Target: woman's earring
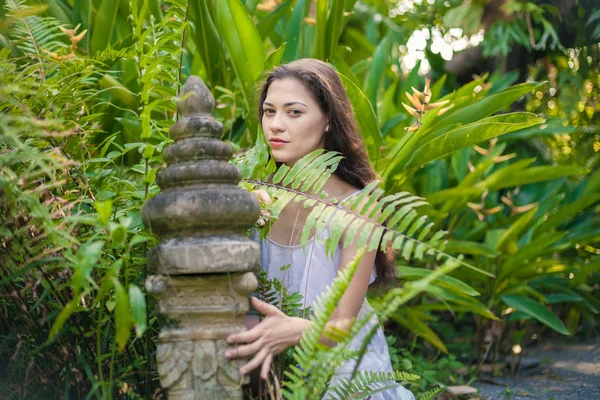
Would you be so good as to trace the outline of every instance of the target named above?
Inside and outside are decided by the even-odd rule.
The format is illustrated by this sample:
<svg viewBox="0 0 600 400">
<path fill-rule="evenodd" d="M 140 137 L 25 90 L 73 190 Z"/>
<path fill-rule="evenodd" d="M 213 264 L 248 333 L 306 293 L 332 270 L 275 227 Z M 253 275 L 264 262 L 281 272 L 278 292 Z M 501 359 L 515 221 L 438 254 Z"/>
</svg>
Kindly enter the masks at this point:
<svg viewBox="0 0 600 400">
<path fill-rule="evenodd" d="M 325 129 L 325 132 L 329 132 L 330 128 L 328 124 Z"/>
</svg>

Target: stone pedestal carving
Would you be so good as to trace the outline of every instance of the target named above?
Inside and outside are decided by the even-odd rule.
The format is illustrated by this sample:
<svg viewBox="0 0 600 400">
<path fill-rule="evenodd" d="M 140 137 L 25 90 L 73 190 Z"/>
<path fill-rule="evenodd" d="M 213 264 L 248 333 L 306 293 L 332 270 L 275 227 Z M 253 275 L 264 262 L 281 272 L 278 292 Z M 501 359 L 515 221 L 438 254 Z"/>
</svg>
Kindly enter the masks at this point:
<svg viewBox="0 0 600 400">
<path fill-rule="evenodd" d="M 200 78 L 191 75 L 183 88 L 178 108 L 180 119 L 169 131 L 175 143 L 165 149 L 163 154 L 168 167 L 157 174 L 157 183 L 163 192 L 145 203 L 142 212 L 143 223 L 151 230 L 158 233 L 161 239 L 160 245 L 148 252 L 148 265 L 149 275 L 146 281 L 147 291 L 157 299 L 158 313 L 168 318 L 168 325 L 161 329 L 157 354 L 158 370 L 161 384 L 168 394 L 168 398 L 181 400 L 242 399 L 241 384 L 247 382 L 239 376 L 239 369 L 244 361 L 228 361 L 222 356 L 227 347 L 225 339 L 229 334 L 243 330 L 242 319 L 249 309 L 248 295 L 256 288 L 257 282 L 253 273 L 260 264 L 259 245 L 248 239 L 244 232 L 259 217 L 260 207 L 254 195 L 236 187 L 242 176 L 237 168 L 227 162 L 232 154 L 231 146 L 219 140 L 223 129 L 222 124 L 213 118 L 214 100 L 210 92 Z"/>
</svg>

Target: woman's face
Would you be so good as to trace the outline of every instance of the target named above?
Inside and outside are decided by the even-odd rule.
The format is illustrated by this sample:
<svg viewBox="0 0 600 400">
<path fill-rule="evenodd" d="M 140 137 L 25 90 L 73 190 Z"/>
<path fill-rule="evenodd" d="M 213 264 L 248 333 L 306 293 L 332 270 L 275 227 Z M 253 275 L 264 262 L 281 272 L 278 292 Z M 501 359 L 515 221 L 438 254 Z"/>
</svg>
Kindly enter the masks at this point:
<svg viewBox="0 0 600 400">
<path fill-rule="evenodd" d="M 282 162 L 290 166 L 307 154 L 319 148 L 323 148 L 324 142 L 324 131 L 327 124 L 326 117 L 306 87 L 296 79 L 288 78 L 273 81 L 269 87 L 265 100 L 262 105 L 264 113 L 262 119 L 262 126 L 265 137 L 272 149 L 272 154 L 277 162 Z"/>
</svg>

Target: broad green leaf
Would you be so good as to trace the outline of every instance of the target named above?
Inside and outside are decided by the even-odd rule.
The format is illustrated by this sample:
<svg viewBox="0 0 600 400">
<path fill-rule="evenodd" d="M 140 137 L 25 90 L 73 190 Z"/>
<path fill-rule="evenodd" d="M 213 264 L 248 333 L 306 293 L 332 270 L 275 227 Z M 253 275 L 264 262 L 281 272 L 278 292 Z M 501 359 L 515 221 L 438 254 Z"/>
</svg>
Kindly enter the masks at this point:
<svg viewBox="0 0 600 400">
<path fill-rule="evenodd" d="M 329 8 L 325 36 L 322 40 L 324 40 L 323 53 L 323 61 L 331 61 L 333 58 L 334 52 L 336 48 L 343 28 L 345 5 L 345 0 L 330 0 L 332 4 Z"/>
<path fill-rule="evenodd" d="M 552 136 L 558 134 L 570 134 L 576 131 L 578 129 L 570 125 L 563 125 L 564 121 L 560 118 L 548 118 L 546 123 L 533 127 L 514 132 L 501 137 L 499 141 L 522 140 L 542 136 Z"/>
<path fill-rule="evenodd" d="M 446 302 L 452 303 L 451 307 L 454 309 L 454 304 L 465 306 L 470 312 L 478 314 L 490 319 L 497 320 L 497 317 L 483 304 L 478 300 L 472 297 L 462 294 L 458 294 L 453 291 L 440 286 L 430 285 L 424 289 L 424 290 L 437 298 Z"/>
<path fill-rule="evenodd" d="M 600 200 L 600 194 L 592 194 L 584 197 L 560 208 L 557 212 L 553 213 L 550 217 L 536 229 L 536 236 L 552 230 L 569 220 L 584 210 L 593 205 Z"/>
<path fill-rule="evenodd" d="M 115 292 L 115 301 L 116 303 L 114 313 L 114 319 L 116 332 L 115 333 L 115 341 L 120 350 L 123 350 L 129 338 L 131 325 L 130 305 L 128 295 L 126 291 L 117 278 L 113 278 L 113 285 Z"/>
<path fill-rule="evenodd" d="M 600 229 L 589 230 L 585 229 L 587 230 L 581 232 L 573 231 L 567 236 L 553 247 L 553 251 L 560 251 L 578 246 L 584 246 L 589 244 L 593 246 L 598 243 L 600 243 Z"/>
<path fill-rule="evenodd" d="M 519 237 L 521 233 L 530 227 L 530 222 L 533 217 L 536 213 L 539 207 L 534 207 L 534 208 L 523 214 L 515 221 L 511 224 L 499 240 L 496 246 L 496 250 L 505 250 L 507 245 L 511 242 Z"/>
<path fill-rule="evenodd" d="M 355 85 L 360 87 L 360 83 L 358 79 L 354 74 L 342 56 L 336 54 L 333 61 L 333 64 L 337 71 L 344 76 L 352 81 Z"/>
<path fill-rule="evenodd" d="M 486 118 L 481 121 L 459 127 L 450 131 L 439 137 L 424 144 L 415 150 L 404 169 L 409 169 L 418 167 L 436 159 L 438 159 L 450 154 L 455 151 L 507 133 L 543 122 L 544 120 L 530 113 L 512 113 Z"/>
<path fill-rule="evenodd" d="M 565 302 L 569 303 L 582 301 L 583 299 L 582 297 L 575 293 L 571 294 L 572 293 L 554 293 L 556 294 L 552 294 L 546 295 L 546 298 L 549 304 L 563 303 Z"/>
<path fill-rule="evenodd" d="M 286 63 L 297 59 L 299 56 L 300 43 L 302 38 L 302 29 L 304 24 L 303 21 L 308 11 L 306 0 L 299 0 L 296 4 L 293 11 L 292 16 L 286 27 L 285 37 L 284 35 L 285 49 L 282 58 L 282 63 Z M 310 5 L 310 0 L 307 5 Z"/>
<path fill-rule="evenodd" d="M 270 70 L 274 67 L 280 65 L 281 61 L 286 45 L 284 42 L 278 49 L 274 51 L 270 54 L 269 55 L 265 61 L 265 68 L 264 66 L 265 71 L 269 71 Z"/>
<path fill-rule="evenodd" d="M 266 55 L 262 40 L 246 8 L 237 0 L 223 0 L 217 2 L 217 16 L 219 31 L 227 48 L 236 74 L 242 87 L 242 92 L 247 108 L 247 117 L 250 122 L 249 126 L 250 132 L 254 134 L 257 123 L 254 111 L 255 99 L 255 93 L 254 89 L 256 81 L 263 71 Z"/>
<path fill-rule="evenodd" d="M 223 63 L 222 48 L 223 44 L 212 18 L 209 7 L 212 7 L 210 1 L 191 1 L 189 4 L 189 11 L 193 24 L 194 29 L 191 33 L 194 42 L 201 58 L 206 68 L 208 80 L 208 84 L 212 86 L 215 82 L 215 75 L 219 75 L 219 69 L 224 68 Z"/>
<path fill-rule="evenodd" d="M 585 195 L 593 193 L 600 191 L 600 170 L 598 170 L 589 175 L 586 179 L 584 194 Z"/>
<path fill-rule="evenodd" d="M 507 179 L 498 179 L 498 177 L 491 176 L 479 184 L 490 190 L 497 190 L 509 187 L 517 186 L 521 186 L 533 183 L 556 179 L 576 175 L 583 175 L 587 173 L 588 169 L 582 167 L 572 166 L 554 166 L 549 165 L 545 166 L 537 166 L 525 169 L 516 174 L 511 174 L 505 177 Z"/>
<path fill-rule="evenodd" d="M 453 254 L 468 254 L 482 256 L 488 258 L 495 258 L 499 256 L 498 252 L 482 243 L 470 241 L 462 240 L 450 240 L 447 245 L 446 252 Z"/>
<path fill-rule="evenodd" d="M 458 279 L 448 276 L 441 276 L 436 279 L 435 283 L 451 290 L 471 296 L 478 296 L 481 294 L 470 286 Z M 401 278 L 417 277 L 420 278 L 424 277 L 432 273 L 432 271 L 427 269 L 421 268 L 403 266 L 399 266 L 397 269 L 398 273 Z"/>
<path fill-rule="evenodd" d="M 550 246 L 565 236 L 567 232 L 554 232 L 556 233 L 546 234 L 529 243 L 521 248 L 507 259 L 501 266 L 499 270 L 498 279 L 503 279 L 509 277 L 511 273 L 519 268 L 526 261 L 535 259 L 535 258 L 548 252 Z"/>
<path fill-rule="evenodd" d="M 328 10 L 328 0 L 316 0 L 316 29 L 315 44 L 313 52 L 313 57 L 318 59 L 325 60 L 325 43 L 327 31 L 327 27 L 328 21 L 327 22 Z"/>
<path fill-rule="evenodd" d="M 267 38 L 270 32 L 274 30 L 276 25 L 285 15 L 289 8 L 293 2 L 290 0 L 280 3 L 271 13 L 270 13 L 260 21 L 257 25 L 257 29 L 260 35 L 263 40 Z"/>
<path fill-rule="evenodd" d="M 390 50 L 391 39 L 389 33 L 377 47 L 372 59 L 369 72 L 364 84 L 364 92 L 376 114 L 377 112 L 377 95 L 382 82 L 385 75 L 385 71 Z"/>
<path fill-rule="evenodd" d="M 570 335 L 574 335 L 576 332 L 579 325 L 581 314 L 581 313 L 578 308 L 574 307 L 571 307 L 567 315 L 567 321 L 566 326 L 568 331 Z"/>
<path fill-rule="evenodd" d="M 131 312 L 131 318 L 136 331 L 136 335 L 139 339 L 142 336 L 147 327 L 146 308 L 146 303 L 144 294 L 138 286 L 131 284 L 129 286 L 129 297 Z"/>
<path fill-rule="evenodd" d="M 262 2 L 259 0 L 245 0 L 244 4 L 251 16 L 252 15 L 253 15 L 259 2 Z"/>
<path fill-rule="evenodd" d="M 342 74 L 338 73 L 345 87 L 353 107 L 354 113 L 370 159 L 375 161 L 379 156 L 379 149 L 382 140 L 382 136 L 378 126 L 377 118 L 371 104 L 363 92 L 349 79 Z"/>
<path fill-rule="evenodd" d="M 443 76 L 431 85 L 431 102 L 435 102 L 439 99 L 447 79 L 448 74 L 444 74 Z"/>
<path fill-rule="evenodd" d="M 129 88 L 124 85 L 118 80 L 108 74 L 104 74 L 98 82 L 99 88 L 103 90 L 107 90 L 111 95 L 115 99 L 127 106 L 133 109 L 138 107 L 137 100 Z"/>
<path fill-rule="evenodd" d="M 457 124 L 466 124 L 478 121 L 504 109 L 509 106 L 522 97 L 540 87 L 545 83 L 535 83 L 525 83 L 513 86 L 503 91 L 483 97 L 482 99 L 472 104 L 469 104 L 462 108 L 451 110 L 442 116 L 434 118 L 435 113 L 430 113 L 433 122 L 428 128 L 424 122 L 423 129 L 426 131 L 422 133 L 428 136 L 429 132 L 434 133 L 442 127 Z M 473 89 L 473 85 L 465 85 L 464 88 L 469 90 L 462 91 L 463 88 L 459 89 L 454 97 L 458 97 L 464 93 L 470 96 Z M 449 99 L 451 100 L 450 104 L 453 104 L 452 95 L 448 95 L 443 98 L 444 100 Z M 476 86 L 482 84 L 483 80 L 472 81 Z"/>
<path fill-rule="evenodd" d="M 541 304 L 529 298 L 518 295 L 503 295 L 499 297 L 510 307 L 518 311 L 520 311 L 532 317 L 559 333 L 565 335 L 569 335 L 569 333 L 561 320 L 556 315 Z"/>
<path fill-rule="evenodd" d="M 87 286 L 88 282 L 92 280 L 91 273 L 94 265 L 100 257 L 104 245 L 104 241 L 94 241 L 84 244 L 78 251 L 76 257 L 77 257 L 77 261 L 73 268 L 74 269 L 72 279 L 71 277 L 71 282 L 73 289 L 77 296 L 80 292 L 80 290 Z"/>
<path fill-rule="evenodd" d="M 392 315 L 392 319 L 400 324 L 413 333 L 421 337 L 425 340 L 444 353 L 448 353 L 446 346 L 436 333 L 426 324 L 420 319 L 413 316 L 410 308 L 405 308 L 401 311 Z M 406 318 L 400 314 L 407 314 Z"/>
<path fill-rule="evenodd" d="M 472 185 L 487 189 L 500 185 L 505 184 L 519 174 L 530 165 L 535 162 L 535 158 L 524 158 L 500 168 L 484 179 L 480 182 L 475 184 L 474 180 L 470 182 Z M 489 168 L 493 164 L 493 160 L 489 160 L 492 161 L 483 163 Z"/>
<path fill-rule="evenodd" d="M 456 187 L 452 188 L 443 190 L 433 193 L 427 195 L 426 198 L 429 204 L 434 205 L 446 202 L 451 199 L 459 199 L 463 198 L 465 199 L 476 198 L 480 196 L 484 191 L 484 189 L 476 187 Z"/>
<path fill-rule="evenodd" d="M 112 210 L 112 202 L 109 198 L 109 200 L 101 201 L 95 201 L 94 203 L 94 207 L 98 213 L 100 222 L 104 224 L 108 224 L 109 221 L 111 216 Z"/>
<path fill-rule="evenodd" d="M 90 47 L 89 51 L 92 56 L 101 51 L 107 48 L 107 47 L 111 41 L 112 35 L 115 30 L 119 8 L 119 4 L 120 0 L 105 0 L 101 2 L 99 7 L 95 14 L 93 29 L 91 35 Z"/>
<path fill-rule="evenodd" d="M 65 323 L 68 319 L 73 313 L 78 311 L 81 309 L 78 305 L 79 301 L 79 298 L 75 298 L 68 303 L 67 303 L 60 313 L 57 317 L 50 330 L 49 335 L 50 340 L 61 330 Z"/>
</svg>

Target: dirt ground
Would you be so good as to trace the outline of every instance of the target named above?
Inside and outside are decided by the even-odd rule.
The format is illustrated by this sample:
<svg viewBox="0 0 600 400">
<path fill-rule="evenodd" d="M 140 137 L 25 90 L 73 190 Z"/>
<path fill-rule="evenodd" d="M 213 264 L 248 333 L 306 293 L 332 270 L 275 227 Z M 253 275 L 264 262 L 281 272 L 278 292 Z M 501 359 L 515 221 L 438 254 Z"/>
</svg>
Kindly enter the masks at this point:
<svg viewBox="0 0 600 400">
<path fill-rule="evenodd" d="M 543 344 L 523 353 L 523 359 L 530 368 L 522 368 L 515 377 L 487 377 L 473 385 L 479 390 L 479 395 L 485 400 L 492 399 L 529 400 L 533 399 L 550 400 L 600 400 L 600 337 L 593 340 L 582 342 L 551 342 Z"/>
</svg>

